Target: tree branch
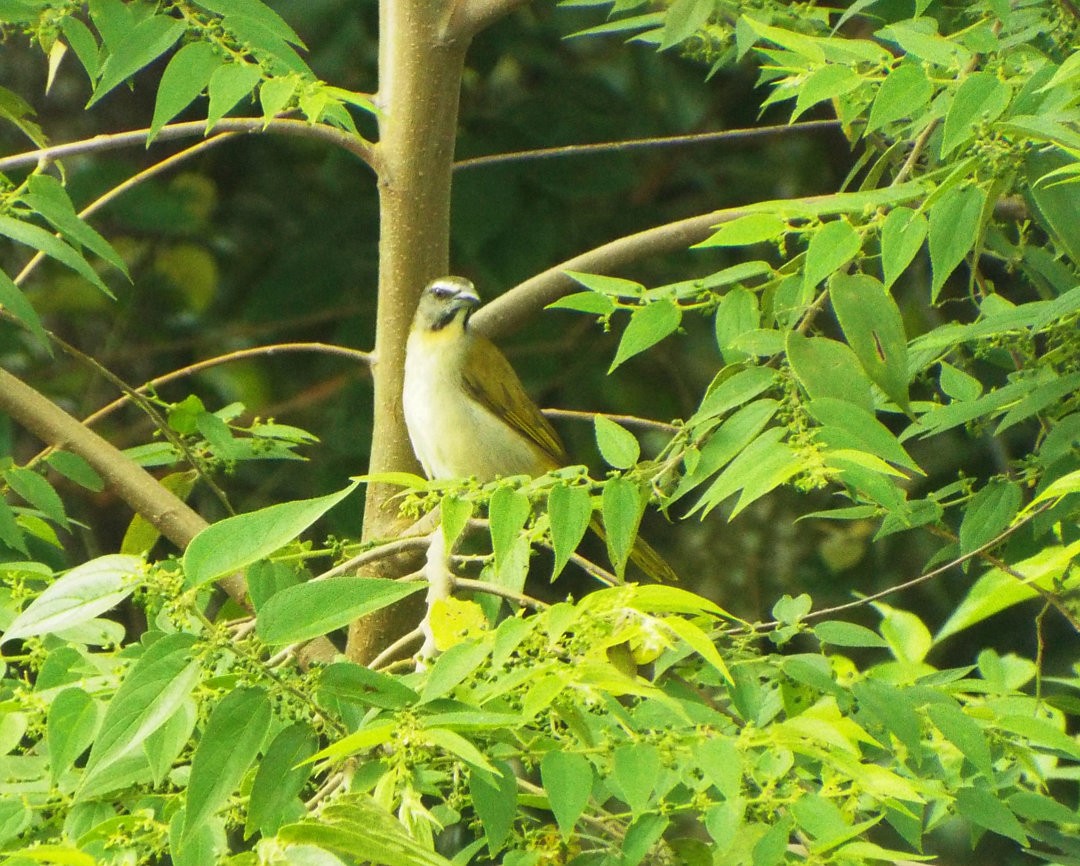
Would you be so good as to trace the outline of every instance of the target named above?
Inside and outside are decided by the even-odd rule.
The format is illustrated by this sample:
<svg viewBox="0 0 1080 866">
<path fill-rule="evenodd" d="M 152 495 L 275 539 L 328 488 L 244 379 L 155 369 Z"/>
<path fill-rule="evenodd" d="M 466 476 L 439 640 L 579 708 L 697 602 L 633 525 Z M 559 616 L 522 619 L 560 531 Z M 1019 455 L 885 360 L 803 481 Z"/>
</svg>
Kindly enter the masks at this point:
<svg viewBox="0 0 1080 866">
<path fill-rule="evenodd" d="M 523 282 L 481 308 L 471 320 L 480 331 L 489 337 L 502 336 L 517 329 L 543 307 L 573 290 L 579 285 L 564 273 L 568 270 L 602 274 L 608 274 L 626 265 L 647 257 L 684 249 L 708 237 L 717 226 L 750 213 L 752 209 L 740 207 L 719 210 L 659 226 L 620 238 L 558 264 Z"/>
<path fill-rule="evenodd" d="M 459 171 L 507 163 L 519 163 L 528 161 L 609 153 L 618 153 L 636 150 L 695 145 L 720 141 L 731 141 L 813 130 L 839 128 L 839 120 L 818 120 L 791 124 L 781 124 L 680 135 L 653 137 L 561 146 L 478 156 L 456 161 L 453 170 Z"/>
<path fill-rule="evenodd" d="M 375 149 L 366 141 L 337 128 L 293 118 L 275 118 L 268 121 L 264 118 L 243 117 L 239 118 L 225 118 L 217 122 L 210 132 L 259 133 L 275 133 L 328 142 L 354 154 L 374 170 L 378 171 L 378 158 Z M 42 161 L 53 161 L 65 157 L 145 144 L 149 128 L 96 136 L 92 138 L 38 149 L 0 158 L 0 172 L 35 165 Z M 207 134 L 206 121 L 188 121 L 164 126 L 157 134 L 155 142 Z"/>
<path fill-rule="evenodd" d="M 335 345 L 316 342 L 299 342 L 264 345 L 238 350 L 222 355 L 202 360 L 154 378 L 136 389 L 136 393 L 145 393 L 166 384 L 217 366 L 251 358 L 298 352 L 310 352 L 334 355 L 354 360 L 367 365 L 372 364 L 371 353 Z M 97 410 L 83 420 L 84 424 L 91 425 L 130 401 L 130 396 L 125 394 Z"/>
<path fill-rule="evenodd" d="M 452 6 L 449 19 L 445 28 L 445 37 L 448 41 L 469 40 L 500 18 L 517 8 L 528 4 L 529 0 L 458 0 Z"/>
<path fill-rule="evenodd" d="M 73 417 L 15 376 L 0 367 L 0 408 L 42 440 L 57 447 L 69 450 L 85 459 L 98 473 L 108 487 L 149 522 L 165 537 L 182 549 L 209 524 L 180 499 L 166 489 L 151 475 L 107 441 L 91 431 Z M 240 575 L 234 575 L 219 581 L 222 588 L 239 603 L 248 606 L 246 583 Z"/>
</svg>

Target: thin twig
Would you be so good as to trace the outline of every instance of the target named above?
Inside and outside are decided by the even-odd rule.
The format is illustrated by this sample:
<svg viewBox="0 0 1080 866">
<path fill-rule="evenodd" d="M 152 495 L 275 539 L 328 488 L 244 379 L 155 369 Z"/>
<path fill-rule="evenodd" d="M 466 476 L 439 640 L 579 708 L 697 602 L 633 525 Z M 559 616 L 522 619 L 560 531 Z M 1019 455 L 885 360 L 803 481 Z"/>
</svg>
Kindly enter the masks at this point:
<svg viewBox="0 0 1080 866">
<path fill-rule="evenodd" d="M 268 120 L 261 117 L 243 117 L 239 118 L 223 118 L 216 123 L 211 131 L 245 133 L 276 133 L 329 142 L 354 154 L 376 171 L 378 167 L 377 153 L 369 143 L 360 138 L 333 127 L 300 119 L 279 117 Z M 16 168 L 36 165 L 42 161 L 54 161 L 64 157 L 123 148 L 146 143 L 150 128 L 95 136 L 91 138 L 32 150 L 0 158 L 0 173 Z M 206 134 L 206 121 L 190 121 L 166 125 L 156 134 L 155 143 Z"/>
<path fill-rule="evenodd" d="M 237 133 L 226 132 L 200 142 L 158 162 L 120 183 L 100 196 L 80 211 L 78 215 L 82 220 L 87 218 L 133 187 L 189 158 L 209 149 L 229 138 L 234 137 Z M 33 270 L 45 257 L 44 251 L 38 251 L 27 263 L 22 270 L 14 279 L 15 284 L 20 286 Z"/>
<path fill-rule="evenodd" d="M 99 375 L 103 377 L 129 398 L 139 409 L 145 413 L 167 441 L 180 453 L 219 500 L 229 514 L 233 515 L 234 511 L 225 493 L 210 476 L 184 440 L 173 431 L 165 419 L 152 404 L 148 401 L 133 387 L 95 359 L 49 331 L 49 338 L 59 346 L 62 350 Z"/>
<path fill-rule="evenodd" d="M 818 120 L 792 124 L 777 124 L 767 126 L 668 136 L 663 136 L 544 148 L 467 158 L 454 163 L 454 170 L 458 171 L 510 162 L 516 163 L 546 159 L 590 155 L 600 153 L 616 153 L 636 150 L 693 145 L 719 141 L 744 140 L 793 132 L 822 129 L 835 129 L 840 125 L 838 120 Z"/>
<path fill-rule="evenodd" d="M 453 581 L 454 589 L 460 589 L 488 594 L 511 601 L 538 611 L 547 609 L 550 605 L 535 598 L 485 581 L 458 577 L 454 576 Z"/>
<path fill-rule="evenodd" d="M 678 433 L 681 428 L 676 425 L 651 419 L 631 415 L 548 408 L 543 410 L 544 415 L 551 418 L 566 418 L 592 421 L 596 416 L 600 415 L 624 426 L 658 431 L 668 434 Z"/>
<path fill-rule="evenodd" d="M 929 581 L 966 562 L 1001 543 L 1020 528 L 1053 505 L 1053 502 L 1046 502 L 1019 521 L 976 549 L 917 577 L 853 601 L 813 611 L 803 616 L 803 621 L 820 618 L 853 609 L 858 608 Z M 774 629 L 784 624 L 775 620 L 751 626 L 749 630 L 756 631 Z M 746 632 L 747 628 L 739 627 L 725 631 L 725 634 L 738 634 Z"/>
<path fill-rule="evenodd" d="M 362 566 L 381 559 L 390 557 L 406 551 L 426 548 L 430 542 L 430 535 L 418 535 L 400 538 L 380 544 L 373 548 L 366 550 L 329 570 L 316 576 L 311 580 L 323 580 L 358 570 Z"/>
<path fill-rule="evenodd" d="M 370 366 L 373 357 L 371 353 L 335 345 L 316 342 L 298 342 L 265 345 L 238 350 L 222 355 L 202 360 L 154 378 L 135 390 L 138 394 L 146 393 L 161 386 L 217 366 L 257 357 L 297 352 L 311 352 L 339 356 L 360 361 Z M 83 423 L 91 425 L 127 403 L 131 398 L 125 394 L 85 418 Z"/>
<path fill-rule="evenodd" d="M 400 638 L 384 649 L 379 653 L 368 663 L 367 667 L 377 670 L 401 651 L 411 644 L 424 639 L 424 631 L 419 627 L 417 627 Z"/>
</svg>

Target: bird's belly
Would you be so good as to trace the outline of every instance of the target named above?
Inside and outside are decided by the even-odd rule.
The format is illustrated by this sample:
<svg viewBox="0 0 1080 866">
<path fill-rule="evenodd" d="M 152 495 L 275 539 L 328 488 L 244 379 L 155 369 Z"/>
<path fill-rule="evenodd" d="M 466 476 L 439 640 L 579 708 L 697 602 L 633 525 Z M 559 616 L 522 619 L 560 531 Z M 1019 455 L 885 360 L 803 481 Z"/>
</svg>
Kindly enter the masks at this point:
<svg viewBox="0 0 1080 866">
<path fill-rule="evenodd" d="M 445 368 L 435 371 L 425 368 L 425 360 L 409 357 L 406 363 L 403 407 L 409 436 L 416 454 L 428 476 L 437 479 L 475 476 L 483 482 L 499 476 L 542 474 L 547 468 L 538 450 L 466 393 Z"/>
</svg>

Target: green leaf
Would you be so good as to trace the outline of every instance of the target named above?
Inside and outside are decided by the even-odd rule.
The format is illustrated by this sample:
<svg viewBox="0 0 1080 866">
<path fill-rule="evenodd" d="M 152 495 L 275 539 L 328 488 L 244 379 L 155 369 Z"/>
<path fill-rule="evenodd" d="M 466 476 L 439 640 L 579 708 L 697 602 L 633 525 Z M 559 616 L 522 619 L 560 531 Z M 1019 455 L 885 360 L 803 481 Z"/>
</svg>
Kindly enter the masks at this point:
<svg viewBox="0 0 1080 866">
<path fill-rule="evenodd" d="M 936 302 L 941 289 L 947 279 L 977 243 L 980 235 L 981 221 L 986 202 L 986 191 L 976 186 L 950 188 L 930 209 L 928 233 L 932 274 L 931 303 Z"/>
<path fill-rule="evenodd" d="M 573 293 L 558 299 L 545 306 L 545 309 L 564 309 L 607 317 L 617 309 L 616 305 L 613 299 L 607 295 L 589 291 Z"/>
<path fill-rule="evenodd" d="M 502 761 L 495 762 L 497 772 L 493 774 L 478 772 L 474 769 L 469 772 L 469 787 L 472 804 L 484 830 L 489 852 L 493 857 L 502 847 L 510 833 L 517 810 L 517 780 L 511 766 Z"/>
<path fill-rule="evenodd" d="M 745 288 L 737 287 L 725 293 L 717 307 L 714 323 L 717 345 L 726 364 L 737 363 L 747 358 L 747 353 L 733 348 L 733 344 L 741 335 L 760 328 L 760 314 L 757 295 Z"/>
<path fill-rule="evenodd" d="M 92 0 L 89 5 L 90 16 L 95 26 L 101 35 L 103 44 L 109 52 L 114 52 L 128 35 L 137 22 L 134 14 L 135 8 L 123 3 L 122 0 Z"/>
<path fill-rule="evenodd" d="M 776 213 L 755 213 L 740 217 L 723 224 L 712 236 L 697 244 L 694 248 L 717 246 L 743 246 L 777 240 L 787 233 L 789 228 L 786 220 Z"/>
<path fill-rule="evenodd" d="M 895 42 L 907 53 L 918 58 L 951 70 L 959 68 L 970 59 L 970 53 L 961 43 L 945 38 L 937 33 L 938 24 L 936 19 L 924 16 L 895 23 L 876 32 L 879 38 Z"/>
<path fill-rule="evenodd" d="M 23 202 L 38 212 L 70 242 L 84 246 L 130 279 L 126 263 L 106 239 L 78 216 L 65 188 L 56 178 L 45 174 L 33 174 L 29 180 L 29 192 L 21 197 Z"/>
<path fill-rule="evenodd" d="M 1006 109 L 1011 98 L 1010 88 L 999 79 L 996 73 L 985 71 L 976 71 L 967 76 L 957 90 L 945 118 L 941 146 L 941 158 L 946 159 L 961 145 L 973 138 L 979 125 L 996 120 Z"/>
<path fill-rule="evenodd" d="M 863 83 L 863 79 L 851 66 L 840 64 L 831 64 L 815 69 L 802 81 L 790 122 L 794 121 L 807 110 L 822 101 L 831 100 L 858 89 Z"/>
<path fill-rule="evenodd" d="M 80 19 L 69 16 L 65 16 L 60 23 L 61 32 L 84 68 L 91 82 L 96 81 L 99 75 L 99 65 L 100 55 L 98 43 L 88 26 Z"/>
<path fill-rule="evenodd" d="M 310 83 L 315 77 L 312 71 L 291 45 L 263 21 L 249 13 L 251 8 L 244 6 L 227 15 L 223 21 L 224 27 L 232 32 L 236 38 L 252 51 L 263 66 L 275 74 L 293 73 Z M 319 117 L 308 115 L 309 120 L 315 121 Z"/>
<path fill-rule="evenodd" d="M 766 398 L 746 404 L 726 420 L 711 434 L 702 447 L 695 462 L 688 466 L 688 470 L 668 499 L 669 503 L 674 502 L 699 485 L 733 459 L 756 438 L 779 409 L 780 405 L 776 400 Z"/>
<path fill-rule="evenodd" d="M 1025 709 L 1024 714 L 1009 714 L 997 716 L 993 721 L 994 727 L 1008 734 L 1017 735 L 1032 744 L 1069 757 L 1075 761 L 1080 759 L 1080 744 L 1074 736 L 1063 729 L 1065 722 L 1059 715 L 1054 722 L 1047 718 L 1029 715 L 1030 710 Z M 1016 737 L 1008 737 L 1010 741 L 1015 742 Z"/>
<path fill-rule="evenodd" d="M 198 0 L 198 5 L 224 16 L 242 15 L 257 21 L 262 27 L 276 35 L 280 39 L 302 48 L 306 47 L 300 38 L 284 18 L 261 0 Z"/>
<path fill-rule="evenodd" d="M 842 217 L 825 224 L 811 237 L 807 251 L 804 272 L 805 287 L 810 289 L 845 265 L 858 254 L 862 244 L 861 236 L 847 220 Z"/>
<path fill-rule="evenodd" d="M 526 495 L 513 487 L 500 487 L 492 495 L 489 505 L 490 528 L 496 577 L 500 585 L 515 590 L 520 590 L 523 585 L 528 553 L 528 540 L 522 531 L 531 513 L 531 505 Z"/>
<path fill-rule="evenodd" d="M 354 663 L 338 661 L 322 669 L 319 684 L 319 692 L 367 707 L 372 706 L 387 709 L 401 709 L 419 701 L 419 695 L 395 677 Z"/>
<path fill-rule="evenodd" d="M 0 801 L 0 845 L 6 846 L 24 830 L 30 823 L 34 814 L 21 798 L 9 797 Z"/>
<path fill-rule="evenodd" d="M 186 30 L 186 25 L 183 21 L 164 15 L 154 15 L 143 20 L 132 29 L 114 46 L 110 46 L 110 52 L 101 68 L 101 76 L 87 105 L 88 109 L 110 92 L 118 85 L 169 50 Z"/>
<path fill-rule="evenodd" d="M 183 836 L 187 840 L 226 803 L 257 756 L 271 722 L 271 706 L 265 690 L 257 687 L 241 687 L 227 694 L 212 711 L 204 729 L 191 763 L 191 771 L 186 794 Z"/>
<path fill-rule="evenodd" d="M 0 498 L 0 542 L 15 550 L 20 552 L 24 555 L 28 555 L 29 553 L 23 533 L 12 510 L 2 498 Z"/>
<path fill-rule="evenodd" d="M 909 411 L 907 341 L 900 310 L 881 282 L 872 277 L 862 274 L 849 276 L 837 273 L 829 283 L 831 301 L 845 337 L 869 378 L 904 411 Z"/>
<path fill-rule="evenodd" d="M 774 427 L 766 430 L 738 454 L 710 486 L 694 506 L 691 513 L 703 510 L 702 517 L 730 496 L 741 490 L 741 494 L 727 519 L 732 519 L 749 505 L 793 476 L 800 469 L 801 463 L 789 446 L 779 440 L 787 433 L 784 428 Z"/>
<path fill-rule="evenodd" d="M 595 436 L 601 455 L 608 464 L 617 469 L 628 469 L 635 465 L 640 456 L 640 447 L 636 437 L 630 431 L 603 415 L 598 414 L 594 416 Z"/>
<path fill-rule="evenodd" d="M 1075 212 L 1076 201 L 1074 184 L 1050 184 L 1045 181 L 1046 177 L 1056 171 L 1076 169 L 1076 148 L 1064 153 L 1060 150 L 1033 150 L 1024 157 L 1024 173 L 1026 180 L 1025 196 L 1038 222 L 1050 233 L 1059 249 L 1065 252 L 1074 263 L 1080 260 L 1080 229 Z"/>
<path fill-rule="evenodd" d="M 46 736 L 50 772 L 53 785 L 72 767 L 75 761 L 92 743 L 96 734 L 99 717 L 98 706 L 91 696 L 81 688 L 66 688 L 54 697 L 48 709 Z"/>
<path fill-rule="evenodd" d="M 901 206 L 890 211 L 882 226 L 881 243 L 881 256 L 885 288 L 891 287 L 910 264 L 922 246 L 928 231 L 928 224 L 925 216 L 920 212 Z"/>
<path fill-rule="evenodd" d="M 695 34 L 705 25 L 715 10 L 715 0 L 675 0 L 666 11 L 659 50 L 665 50 L 681 43 Z"/>
<path fill-rule="evenodd" d="M 870 112 L 866 130 L 867 134 L 879 129 L 902 118 L 915 118 L 929 105 L 933 92 L 933 87 L 919 63 L 903 62 L 890 72 L 879 88 Z"/>
<path fill-rule="evenodd" d="M 752 866 L 776 866 L 783 862 L 793 822 L 791 818 L 785 815 L 771 824 L 766 832 L 755 843 L 751 852 L 751 860 Z"/>
<path fill-rule="evenodd" d="M 211 129 L 245 97 L 249 96 L 262 78 L 262 72 L 258 66 L 240 61 L 235 61 L 219 66 L 212 74 L 208 85 L 209 99 L 207 122 L 207 132 Z"/>
<path fill-rule="evenodd" d="M 51 345 L 48 341 L 48 336 L 37 313 L 26 297 L 10 277 L 0 270 L 0 305 L 24 324 L 29 331 L 51 352 Z"/>
<path fill-rule="evenodd" d="M 1078 815 L 1076 811 L 1052 798 L 1033 791 L 1021 791 L 1016 792 L 1007 799 L 1008 807 L 1016 814 L 1029 820 L 1061 824 L 1075 824 L 1078 820 Z"/>
<path fill-rule="evenodd" d="M 421 701 L 426 703 L 446 695 L 475 671 L 487 659 L 490 649 L 486 644 L 465 641 L 453 646 L 437 658 L 430 671 L 421 693 Z"/>
<path fill-rule="evenodd" d="M 305 641 L 345 626 L 355 619 L 395 603 L 424 588 L 423 583 L 400 583 L 389 579 L 342 576 L 316 581 L 310 581 L 283 589 L 272 596 L 264 603 L 257 616 L 257 635 L 265 642 L 274 646 Z"/>
<path fill-rule="evenodd" d="M 13 491 L 52 521 L 66 528 L 69 524 L 62 500 L 45 477 L 33 470 L 19 467 L 14 467 L 3 472 L 2 476 Z"/>
<path fill-rule="evenodd" d="M 943 393 L 954 401 L 969 401 L 977 399 L 982 394 L 983 386 L 979 380 L 949 363 L 940 361 L 939 385 Z"/>
<path fill-rule="evenodd" d="M 645 292 L 644 286 L 637 282 L 617 277 L 566 270 L 566 275 L 587 288 L 592 292 L 611 297 L 632 298 L 640 298 Z"/>
<path fill-rule="evenodd" d="M 593 786 L 593 767 L 586 758 L 575 752 L 557 750 L 546 753 L 540 762 L 541 780 L 548 797 L 549 807 L 553 813 L 564 841 L 571 837 L 576 823 L 588 802 Z"/>
<path fill-rule="evenodd" d="M 1066 546 L 1052 545 L 1018 563 L 1011 563 L 1010 571 L 1020 574 L 1021 578 L 997 568 L 990 569 L 977 580 L 934 637 L 935 643 L 939 643 L 947 637 L 964 630 L 1012 606 L 1036 597 L 1038 593 L 1030 584 L 1048 591 L 1057 591 L 1055 585 L 1066 574 L 1076 556 L 1080 554 L 1080 541 Z"/>
<path fill-rule="evenodd" d="M 822 643 L 834 646 L 887 648 L 887 642 L 874 631 L 858 624 L 840 621 L 825 621 L 814 626 L 813 631 L 815 635 Z"/>
<path fill-rule="evenodd" d="M 441 750 L 455 756 L 473 768 L 494 774 L 497 770 L 480 751 L 476 746 L 456 732 L 445 728 L 425 726 L 422 735 L 423 740 Z"/>
<path fill-rule="evenodd" d="M 1018 513 L 1022 500 L 1022 495 L 1019 485 L 1014 482 L 1002 480 L 995 480 L 990 482 L 975 494 L 965 510 L 959 531 L 960 553 L 964 555 L 971 553 L 996 537 L 1009 526 Z"/>
<path fill-rule="evenodd" d="M 311 775 L 313 768 L 308 761 L 317 751 L 317 738 L 306 723 L 296 722 L 280 731 L 270 744 L 260 763 L 251 788 L 245 828 L 245 839 L 257 831 L 264 837 L 272 837 L 287 819 L 303 812 L 298 797 Z"/>
<path fill-rule="evenodd" d="M 142 750 L 150 769 L 151 776 L 155 785 L 159 785 L 167 778 L 179 756 L 190 744 L 198 716 L 198 710 L 194 700 L 189 698 L 181 703 L 176 712 L 145 740 Z"/>
<path fill-rule="evenodd" d="M 807 337 L 793 330 L 787 335 L 786 346 L 788 359 L 797 377 L 811 398 L 830 397 L 846 401 L 870 412 L 874 409 L 870 388 L 870 382 L 853 350 L 845 344 L 823 337 Z"/>
<path fill-rule="evenodd" d="M 986 736 L 981 727 L 954 703 L 931 703 L 927 708 L 927 713 L 931 720 L 945 738 L 957 748 L 988 781 L 992 782 L 994 778 L 991 753 Z"/>
<path fill-rule="evenodd" d="M 46 460 L 49 466 L 65 477 L 92 492 L 101 492 L 104 488 L 104 483 L 97 471 L 82 457 L 72 452 L 57 450 L 49 454 Z"/>
<path fill-rule="evenodd" d="M 381 866 L 452 866 L 451 862 L 412 837 L 396 817 L 377 805 L 371 798 L 353 794 L 347 801 L 334 803 L 321 810 L 317 818 L 283 827 L 276 837 L 285 844 L 299 847 L 285 850 L 300 853 L 306 845 L 338 854 L 349 863 L 372 863 Z M 297 866 L 331 866 L 321 860 L 290 860 Z"/>
<path fill-rule="evenodd" d="M 807 407 L 810 414 L 824 426 L 818 433 L 818 439 L 832 449 L 854 449 L 863 451 L 921 474 L 923 472 L 888 428 L 871 413 L 848 402 L 834 398 L 823 397 L 811 401 Z"/>
<path fill-rule="evenodd" d="M 928 629 L 919 617 L 910 612 L 879 603 L 875 605 L 883 616 L 879 629 L 895 658 L 903 662 L 918 663 L 924 660 L 933 644 L 933 640 Z"/>
<path fill-rule="evenodd" d="M 51 634 L 82 624 L 111 609 L 128 596 L 146 580 L 144 565 L 141 558 L 119 554 L 111 554 L 86 562 L 67 573 L 49 586 L 17 616 L 4 633 L 3 642 L 44 634 Z"/>
<path fill-rule="evenodd" d="M 440 523 L 447 548 L 452 549 L 473 514 L 474 506 L 470 500 L 453 495 L 444 496 L 440 503 Z"/>
<path fill-rule="evenodd" d="M 294 540 L 324 514 L 355 490 L 359 482 L 355 481 L 345 489 L 322 497 L 276 504 L 266 508 L 224 519 L 204 529 L 189 544 L 184 554 L 183 563 L 189 586 L 200 586 L 240 570 L 268 556 Z"/>
<path fill-rule="evenodd" d="M 296 92 L 299 82 L 298 75 L 289 75 L 265 79 L 259 86 L 259 99 L 264 119 L 268 121 L 285 110 L 292 100 Z"/>
<path fill-rule="evenodd" d="M 679 306 L 671 300 L 659 299 L 634 310 L 620 340 L 616 353 L 608 372 L 609 374 L 627 360 L 651 347 L 673 333 L 679 326 L 682 314 Z"/>
<path fill-rule="evenodd" d="M 615 477 L 605 482 L 602 498 L 602 510 L 606 544 L 610 558 L 615 568 L 616 575 L 621 579 L 624 575 L 630 552 L 634 542 L 645 506 L 645 498 L 637 484 L 626 477 Z"/>
<path fill-rule="evenodd" d="M 552 576 L 552 581 L 560 574 L 583 537 L 591 521 L 593 511 L 591 497 L 584 487 L 564 485 L 553 486 L 548 496 L 548 516 L 555 561 Z"/>
<path fill-rule="evenodd" d="M 767 367 L 750 367 L 725 377 L 723 370 L 710 386 L 698 409 L 686 425 L 693 426 L 722 414 L 737 406 L 745 404 L 776 383 L 776 373 Z"/>
<path fill-rule="evenodd" d="M 616 748 L 612 755 L 613 777 L 623 800 L 627 803 L 635 817 L 645 810 L 650 802 L 661 772 L 661 761 L 659 751 L 651 743 L 626 743 Z"/>
<path fill-rule="evenodd" d="M 1022 826 L 1007 805 L 993 792 L 981 787 L 960 788 L 956 794 L 956 807 L 959 814 L 978 826 L 997 834 L 1011 839 L 1024 846 L 1030 843 Z"/>
<path fill-rule="evenodd" d="M 38 226 L 0 214 L 0 234 L 52 257 L 86 279 L 111 298 L 112 294 L 96 272 L 80 254 L 64 241 Z"/>
<path fill-rule="evenodd" d="M 692 750 L 694 761 L 709 782 L 721 793 L 725 800 L 730 801 L 739 795 L 741 789 L 743 774 L 743 766 L 742 755 L 731 738 L 715 732 L 693 744 Z"/>
<path fill-rule="evenodd" d="M 655 846 L 671 823 L 671 818 L 655 813 L 646 813 L 637 817 L 629 827 L 622 841 L 620 866 L 638 866 Z"/>
<path fill-rule="evenodd" d="M 136 752 L 151 734 L 168 721 L 190 694 L 200 676 L 200 662 L 191 655 L 196 642 L 195 636 L 187 633 L 176 633 L 160 637 L 148 646 L 129 671 L 107 706 L 100 730 L 91 750 L 81 785 L 83 791 L 116 764 Z"/>
<path fill-rule="evenodd" d="M 198 41 L 182 46 L 172 58 L 162 74 L 158 87 L 153 117 L 148 137 L 148 144 L 156 137 L 161 128 L 191 104 L 209 84 L 213 74 L 225 61 L 216 47 L 207 42 Z"/>
</svg>

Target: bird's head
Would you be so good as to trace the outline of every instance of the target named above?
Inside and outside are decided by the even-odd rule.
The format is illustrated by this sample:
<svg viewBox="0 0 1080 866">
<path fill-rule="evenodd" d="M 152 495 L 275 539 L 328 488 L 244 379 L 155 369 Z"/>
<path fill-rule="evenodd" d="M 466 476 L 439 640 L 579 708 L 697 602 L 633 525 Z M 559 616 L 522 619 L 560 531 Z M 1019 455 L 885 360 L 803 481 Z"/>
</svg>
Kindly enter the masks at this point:
<svg viewBox="0 0 1080 866">
<path fill-rule="evenodd" d="M 414 329 L 429 331 L 440 331 L 456 321 L 463 328 L 470 314 L 479 306 L 480 300 L 474 285 L 469 279 L 457 276 L 446 276 L 435 279 L 425 287 L 422 293 L 414 320 Z"/>
</svg>

